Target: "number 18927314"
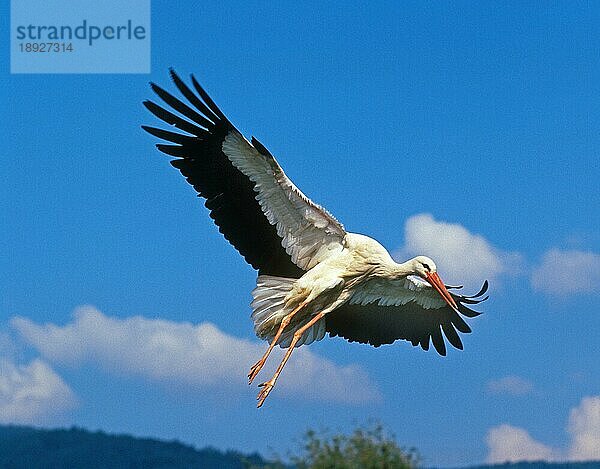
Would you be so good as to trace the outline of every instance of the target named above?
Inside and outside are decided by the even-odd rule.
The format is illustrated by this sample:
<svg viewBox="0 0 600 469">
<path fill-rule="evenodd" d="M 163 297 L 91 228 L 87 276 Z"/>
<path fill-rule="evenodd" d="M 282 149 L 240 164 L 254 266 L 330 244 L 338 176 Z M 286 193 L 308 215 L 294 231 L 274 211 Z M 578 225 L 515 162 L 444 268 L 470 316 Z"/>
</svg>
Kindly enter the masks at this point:
<svg viewBox="0 0 600 469">
<path fill-rule="evenodd" d="M 54 53 L 69 52 L 73 52 L 74 50 L 72 43 L 58 42 L 27 42 L 25 43 L 19 43 L 18 46 L 20 52 L 27 53 Z"/>
</svg>

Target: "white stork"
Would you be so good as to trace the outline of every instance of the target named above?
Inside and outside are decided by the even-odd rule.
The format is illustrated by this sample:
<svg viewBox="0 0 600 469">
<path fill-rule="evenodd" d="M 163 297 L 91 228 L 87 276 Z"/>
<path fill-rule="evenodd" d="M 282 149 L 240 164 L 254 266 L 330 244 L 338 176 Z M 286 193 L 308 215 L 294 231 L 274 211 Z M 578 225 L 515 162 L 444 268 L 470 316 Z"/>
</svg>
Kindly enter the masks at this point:
<svg viewBox="0 0 600 469">
<path fill-rule="evenodd" d="M 431 341 L 439 354 L 446 355 L 446 348 L 442 333 L 455 348 L 463 348 L 458 332 L 469 333 L 471 329 L 461 316 L 474 317 L 480 314 L 464 305 L 480 303 L 487 289 L 487 280 L 477 295 L 466 297 L 449 291 L 441 280 L 431 259 L 421 256 L 397 264 L 382 245 L 370 237 L 349 232 L 327 211 L 304 195 L 285 174 L 273 155 L 254 137 L 249 141 L 233 126 L 192 75 L 193 91 L 170 69 L 171 78 L 189 105 L 152 83 L 151 88 L 171 110 L 167 110 L 151 101 L 144 101 L 145 107 L 158 118 L 182 132 L 175 132 L 143 125 L 147 132 L 172 144 L 157 144 L 159 150 L 176 158 L 170 163 L 181 172 L 202 198 L 220 232 L 258 272 L 256 288 L 252 292 L 252 316 L 256 336 L 271 343 L 264 355 L 250 370 L 248 377 L 250 384 L 263 366 L 274 346 L 278 344 L 287 350 L 273 377 L 259 386 L 258 407 L 262 406 L 295 347 L 321 339 L 327 334 L 379 347 L 401 338 L 428 350 Z"/>
</svg>

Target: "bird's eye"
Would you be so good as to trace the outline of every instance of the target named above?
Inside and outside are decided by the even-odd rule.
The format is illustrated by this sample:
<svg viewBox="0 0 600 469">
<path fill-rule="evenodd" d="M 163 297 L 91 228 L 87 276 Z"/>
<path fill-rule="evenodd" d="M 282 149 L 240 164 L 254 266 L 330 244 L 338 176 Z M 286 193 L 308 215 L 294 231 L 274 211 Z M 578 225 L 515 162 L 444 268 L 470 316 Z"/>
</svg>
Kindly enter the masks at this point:
<svg viewBox="0 0 600 469">
<path fill-rule="evenodd" d="M 424 268 L 429 272 L 431 271 L 431 269 L 429 265 L 425 264 L 423 264 Z"/>
</svg>

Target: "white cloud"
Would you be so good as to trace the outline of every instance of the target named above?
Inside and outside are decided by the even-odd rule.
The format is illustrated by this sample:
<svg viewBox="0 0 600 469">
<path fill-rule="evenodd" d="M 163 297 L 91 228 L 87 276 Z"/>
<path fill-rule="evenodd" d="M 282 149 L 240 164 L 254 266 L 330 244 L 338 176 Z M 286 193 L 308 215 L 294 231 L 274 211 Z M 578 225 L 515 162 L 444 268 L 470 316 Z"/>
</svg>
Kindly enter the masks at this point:
<svg viewBox="0 0 600 469">
<path fill-rule="evenodd" d="M 17 348 L 11 336 L 7 332 L 0 330 L 0 357 L 12 357 L 16 356 Z"/>
<path fill-rule="evenodd" d="M 569 459 L 574 460 L 600 460 L 600 396 L 585 397 L 581 402 L 579 406 L 571 410 L 569 420 L 568 430 L 572 437 L 572 442 L 569 451 Z"/>
<path fill-rule="evenodd" d="M 249 368 L 265 351 L 267 345 L 229 336 L 210 323 L 193 324 L 146 318 L 138 316 L 123 319 L 107 316 L 92 307 L 82 307 L 75 311 L 74 321 L 63 326 L 53 324 L 39 325 L 26 318 L 13 318 L 11 324 L 27 342 L 35 347 L 49 361 L 66 364 L 97 363 L 106 370 L 124 374 L 134 374 L 154 381 L 197 388 L 214 387 L 237 392 L 248 388 L 246 378 Z M 363 369 L 355 365 L 338 366 L 303 347 L 295 351 L 278 382 L 280 394 L 348 403 L 363 403 L 379 399 L 379 392 Z M 262 372 L 268 377 L 282 353 L 275 350 L 270 360 L 271 367 Z"/>
<path fill-rule="evenodd" d="M 518 376 L 511 375 L 497 379 L 489 381 L 487 385 L 488 392 L 489 391 L 496 394 L 507 394 L 515 396 L 522 396 L 530 393 L 533 391 L 534 387 L 530 381 Z"/>
<path fill-rule="evenodd" d="M 571 409 L 567 429 L 571 437 L 566 450 L 562 450 L 548 446 L 532 438 L 525 429 L 505 424 L 489 429 L 486 440 L 489 450 L 487 461 L 491 463 L 542 460 L 550 461 L 567 460 L 581 461 L 600 460 L 600 396 L 583 397 L 578 407 Z"/>
<path fill-rule="evenodd" d="M 584 251 L 551 249 L 543 255 L 541 262 L 532 272 L 531 282 L 534 289 L 558 296 L 571 294 L 596 292 L 600 292 L 600 254 Z"/>
<path fill-rule="evenodd" d="M 487 459 L 487 463 L 498 463 L 522 461 L 553 460 L 555 456 L 553 449 L 533 439 L 526 430 L 508 425 L 504 424 L 489 430 L 486 440 L 489 448 L 489 453 Z"/>
<path fill-rule="evenodd" d="M 521 258 L 519 254 L 501 251 L 489 243 L 484 237 L 470 232 L 461 225 L 437 221 L 429 214 L 419 214 L 409 218 L 405 224 L 405 243 L 403 247 L 393 254 L 398 261 L 403 261 L 410 257 L 418 255 L 426 255 L 434 260 L 445 281 L 450 284 L 460 284 L 472 288 L 479 288 L 485 279 L 494 280 L 501 275 L 518 271 Z"/>
<path fill-rule="evenodd" d="M 28 424 L 39 423 L 48 418 L 72 407 L 75 403 L 75 397 L 68 385 L 64 383 L 60 376 L 55 373 L 49 365 L 39 359 L 33 360 L 29 365 L 18 365 L 5 358 L 0 358 L 0 423 L 9 423 Z"/>
</svg>

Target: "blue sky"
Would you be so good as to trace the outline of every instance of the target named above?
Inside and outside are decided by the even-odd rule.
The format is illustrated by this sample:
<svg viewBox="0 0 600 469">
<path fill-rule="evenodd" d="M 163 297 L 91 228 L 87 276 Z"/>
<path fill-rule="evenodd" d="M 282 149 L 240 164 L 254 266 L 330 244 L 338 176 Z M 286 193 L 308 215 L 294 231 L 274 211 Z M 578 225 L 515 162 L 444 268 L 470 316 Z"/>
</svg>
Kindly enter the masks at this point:
<svg viewBox="0 0 600 469">
<path fill-rule="evenodd" d="M 0 99 L 3 169 L 0 173 L 0 381 L 0 421 L 52 426 L 70 425 L 181 440 L 198 445 L 285 453 L 308 427 L 347 431 L 370 418 L 381 421 L 403 445 L 419 447 L 427 464 L 448 466 L 507 459 L 600 459 L 600 375 L 599 371 L 600 202 L 600 71 L 599 6 L 583 2 L 483 2 L 377 2 L 340 8 L 320 2 L 271 6 L 250 2 L 155 3 L 152 7 L 152 74 L 10 75 L 8 47 L 0 51 Z M 167 71 L 170 65 L 184 76 L 193 72 L 226 114 L 247 136 L 255 135 L 276 155 L 287 173 L 308 196 L 327 207 L 351 231 L 370 234 L 400 258 L 418 253 L 433 256 L 444 279 L 477 288 L 486 277 L 491 281 L 491 296 L 461 351 L 452 350 L 446 359 L 401 342 L 377 349 L 327 338 L 297 355 L 261 411 L 254 408 L 256 388 L 244 385 L 245 372 L 265 347 L 253 336 L 249 305 L 255 275 L 212 225 L 199 199 L 139 126 L 157 123 L 140 103 L 151 96 L 148 80 L 172 90 Z M 3 3 L 0 27 L 9 30 L 8 7 Z"/>
</svg>

